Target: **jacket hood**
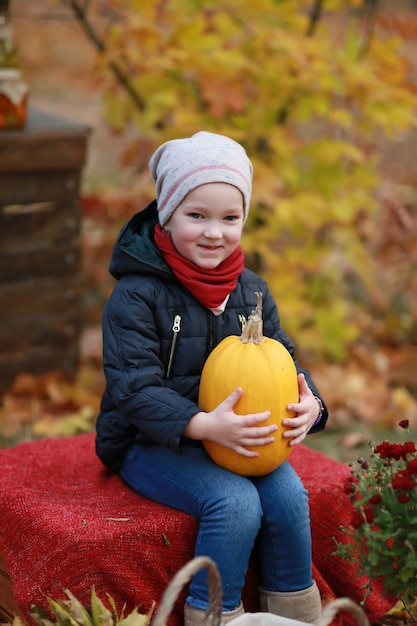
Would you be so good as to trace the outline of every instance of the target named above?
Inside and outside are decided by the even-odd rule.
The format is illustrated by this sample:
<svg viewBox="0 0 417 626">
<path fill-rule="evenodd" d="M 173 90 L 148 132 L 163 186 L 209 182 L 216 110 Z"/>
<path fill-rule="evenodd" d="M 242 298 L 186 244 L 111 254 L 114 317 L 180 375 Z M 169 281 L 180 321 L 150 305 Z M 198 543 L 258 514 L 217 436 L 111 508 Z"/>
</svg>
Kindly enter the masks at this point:
<svg viewBox="0 0 417 626">
<path fill-rule="evenodd" d="M 109 270 L 111 275 L 117 280 L 128 274 L 156 273 L 161 276 L 172 279 L 174 275 L 154 243 L 154 227 L 158 222 L 158 218 L 156 201 L 153 201 L 148 207 L 137 213 L 125 223 L 120 232 L 113 249 Z"/>
</svg>

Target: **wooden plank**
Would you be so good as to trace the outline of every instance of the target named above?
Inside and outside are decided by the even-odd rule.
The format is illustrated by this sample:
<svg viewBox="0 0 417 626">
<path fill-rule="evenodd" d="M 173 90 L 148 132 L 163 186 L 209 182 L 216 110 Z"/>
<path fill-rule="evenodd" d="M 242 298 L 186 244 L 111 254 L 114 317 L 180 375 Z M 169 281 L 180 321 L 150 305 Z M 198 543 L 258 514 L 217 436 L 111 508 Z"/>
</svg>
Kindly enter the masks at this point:
<svg viewBox="0 0 417 626">
<path fill-rule="evenodd" d="M 67 313 L 79 309 L 82 291 L 81 279 L 77 275 L 66 278 L 49 279 L 49 278 L 0 284 L 0 326 L 8 325 L 10 318 L 20 318 L 29 314 L 32 317 L 46 314 Z"/>
<path fill-rule="evenodd" d="M 27 123 L 24 129 L 7 131 L 2 131 L 0 135 L 0 172 L 27 171 L 33 172 L 46 170 L 80 169 L 86 161 L 87 139 L 90 132 L 89 128 L 59 117 L 38 112 L 30 109 Z"/>
<path fill-rule="evenodd" d="M 5 324 L 0 324 L 0 343 L 3 356 L 16 354 L 37 347 L 52 346 L 57 349 L 73 342 L 78 343 L 81 329 L 81 309 L 75 309 L 54 314 L 46 312 L 33 314 L 29 311 L 26 315 L 15 315 L 8 318 Z"/>
<path fill-rule="evenodd" d="M 85 126 L 30 109 L 25 129 L 0 132 L 0 346 L 0 387 L 3 391 L 20 371 L 36 374 L 56 369 L 74 373 L 78 364 L 79 337 L 81 325 L 80 228 L 82 213 L 79 198 L 81 171 L 86 159 L 87 140 L 90 130 Z"/>
<path fill-rule="evenodd" d="M 0 283 L 9 283 L 17 281 L 26 281 L 31 279 L 51 277 L 64 279 L 75 275 L 79 272 L 81 256 L 81 248 L 79 243 L 74 243 L 46 247 L 41 245 L 25 246 L 21 248 L 16 248 L 7 254 L 3 254 L 0 246 Z"/>
<path fill-rule="evenodd" d="M 82 210 L 79 201 L 63 205 L 58 205 L 54 202 L 42 202 L 8 206 L 0 210 L 0 220 L 1 246 L 4 254 L 5 249 L 15 246 L 23 247 L 26 243 L 32 244 L 39 241 L 48 241 L 55 242 L 69 240 L 78 237 L 80 233 Z"/>
<path fill-rule="evenodd" d="M 75 374 L 79 361 L 79 349 L 77 341 L 65 346 L 54 346 L 50 345 L 41 347 L 37 347 L 18 353 L 12 355 L 8 354 L 4 355 L 0 353 L 0 391 L 3 392 L 10 388 L 16 376 L 21 373 L 28 373 L 36 375 L 55 370 L 62 371 L 67 374 Z"/>
<path fill-rule="evenodd" d="M 38 172 L 39 173 L 25 172 L 13 173 L 6 175 L 0 173 L 0 207 L 5 207 L 13 205 L 48 202 L 54 202 L 67 203 L 78 198 L 80 185 L 81 173 L 77 170 L 69 170 L 67 171 L 51 173 L 50 171 Z"/>
<path fill-rule="evenodd" d="M 48 170 L 55 172 L 61 170 L 81 168 L 86 159 L 86 137 L 60 132 L 58 133 L 46 133 L 42 135 L 26 137 L 17 135 L 13 138 L 0 136 L 0 173 L 20 171 L 35 172 Z"/>
</svg>

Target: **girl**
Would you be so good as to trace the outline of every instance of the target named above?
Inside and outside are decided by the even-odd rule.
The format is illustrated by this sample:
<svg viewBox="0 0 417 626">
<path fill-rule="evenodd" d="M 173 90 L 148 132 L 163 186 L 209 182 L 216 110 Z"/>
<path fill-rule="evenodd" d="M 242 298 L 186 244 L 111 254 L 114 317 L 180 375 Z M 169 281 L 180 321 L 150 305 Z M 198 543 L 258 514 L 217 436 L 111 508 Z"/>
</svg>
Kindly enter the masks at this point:
<svg viewBox="0 0 417 626">
<path fill-rule="evenodd" d="M 190 138 L 169 141 L 158 148 L 150 160 L 150 170 L 156 186 L 156 200 L 124 225 L 113 251 L 110 272 L 118 281 L 105 308 L 103 323 L 103 364 L 107 383 L 97 423 L 97 453 L 102 462 L 140 494 L 196 517 L 200 523 L 194 555 L 210 556 L 218 566 L 223 586 L 223 622 L 230 621 L 242 613 L 241 594 L 251 552 L 256 539 L 261 575 L 260 610 L 308 622 L 315 622 L 321 611 L 320 594 L 312 577 L 311 546 L 308 495 L 289 461 L 265 477 L 242 477 L 217 466 L 205 452 L 201 439 L 217 442 L 246 457 L 257 456 L 248 446 L 270 445 L 276 434 L 276 425 L 259 426 L 269 415 L 268 406 L 263 412 L 238 416 L 233 408 L 245 390 L 238 388 L 209 414 L 200 409 L 197 402 L 201 371 L 208 354 L 225 336 L 241 334 L 241 325 L 256 305 L 255 292 L 263 292 L 264 334 L 281 342 L 293 357 L 298 371 L 299 402 L 288 407 L 297 413 L 286 425 L 292 427 L 285 434 L 292 446 L 301 442 L 307 434 L 324 428 L 328 412 L 308 372 L 297 366 L 292 342 L 281 327 L 277 308 L 264 280 L 246 268 L 239 240 L 249 211 L 253 168 L 243 147 L 228 137 L 201 131 Z M 191 582 L 184 612 L 186 626 L 201 626 L 208 603 L 205 572 L 198 573 Z"/>
</svg>

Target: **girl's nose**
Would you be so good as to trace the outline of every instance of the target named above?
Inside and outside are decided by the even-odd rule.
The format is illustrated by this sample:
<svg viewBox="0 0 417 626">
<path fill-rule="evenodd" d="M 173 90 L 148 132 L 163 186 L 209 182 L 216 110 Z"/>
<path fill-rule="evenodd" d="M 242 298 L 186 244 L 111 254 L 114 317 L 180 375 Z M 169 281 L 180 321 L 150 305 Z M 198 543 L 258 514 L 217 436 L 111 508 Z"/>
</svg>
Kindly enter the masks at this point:
<svg viewBox="0 0 417 626">
<path fill-rule="evenodd" d="M 222 230 L 219 225 L 215 223 L 210 223 L 212 224 L 207 224 L 205 229 L 204 232 L 204 236 L 207 238 L 214 239 L 218 239 L 222 238 L 223 235 Z"/>
</svg>

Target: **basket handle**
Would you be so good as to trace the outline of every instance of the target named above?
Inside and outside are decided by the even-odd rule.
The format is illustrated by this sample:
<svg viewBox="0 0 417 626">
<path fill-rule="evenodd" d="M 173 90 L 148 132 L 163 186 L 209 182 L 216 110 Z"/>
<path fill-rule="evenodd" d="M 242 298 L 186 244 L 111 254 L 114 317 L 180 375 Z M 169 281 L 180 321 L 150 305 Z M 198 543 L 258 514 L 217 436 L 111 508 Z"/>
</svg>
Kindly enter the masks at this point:
<svg viewBox="0 0 417 626">
<path fill-rule="evenodd" d="M 345 610 L 351 613 L 356 619 L 358 626 L 369 626 L 369 621 L 363 609 L 355 602 L 349 598 L 345 597 L 338 598 L 330 602 L 324 609 L 317 623 L 317 626 L 328 626 L 333 620 L 339 610 Z"/>
<path fill-rule="evenodd" d="M 183 588 L 200 569 L 206 568 L 208 572 L 207 581 L 210 602 L 205 615 L 205 619 L 212 616 L 211 626 L 220 626 L 222 611 L 222 585 L 220 575 L 214 561 L 208 557 L 196 557 L 190 561 L 177 572 L 162 595 L 161 603 L 152 621 L 150 626 L 165 626 L 178 596 Z M 340 609 L 351 613 L 356 619 L 358 626 L 369 626 L 369 622 L 363 609 L 355 602 L 349 598 L 343 597 L 331 601 L 324 609 L 318 621 L 316 626 L 329 626 Z"/>
<path fill-rule="evenodd" d="M 195 558 L 190 561 L 177 572 L 162 595 L 161 603 L 152 621 L 152 626 L 165 626 L 178 596 L 182 589 L 200 569 L 206 568 L 208 572 L 207 579 L 207 584 L 209 592 L 209 604 L 206 611 L 205 618 L 212 616 L 211 626 L 220 626 L 222 610 L 222 587 L 220 575 L 214 561 L 208 557 L 201 556 Z"/>
</svg>

